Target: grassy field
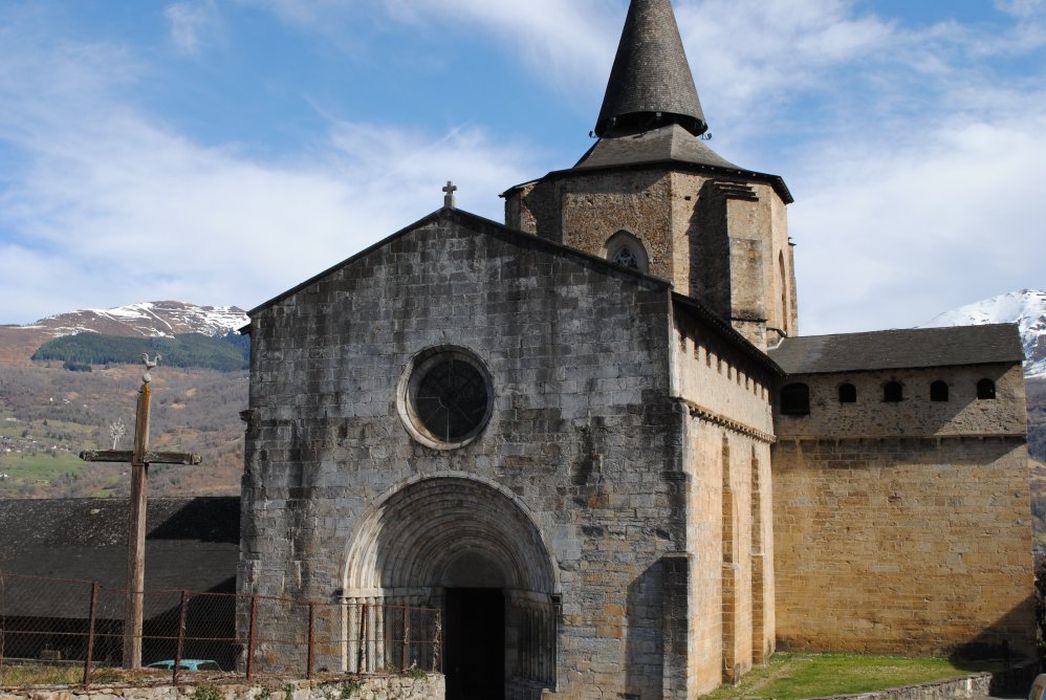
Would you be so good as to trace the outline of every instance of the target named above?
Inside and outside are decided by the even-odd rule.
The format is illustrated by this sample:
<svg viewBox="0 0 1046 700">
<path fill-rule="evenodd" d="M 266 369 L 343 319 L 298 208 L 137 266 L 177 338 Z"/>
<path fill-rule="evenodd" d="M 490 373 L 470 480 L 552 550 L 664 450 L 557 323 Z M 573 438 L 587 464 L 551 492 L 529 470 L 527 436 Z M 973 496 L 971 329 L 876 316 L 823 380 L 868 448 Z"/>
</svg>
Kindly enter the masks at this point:
<svg viewBox="0 0 1046 700">
<path fill-rule="evenodd" d="M 83 678 L 83 664 L 78 662 L 58 665 L 34 664 L 6 664 L 0 667 L 0 687 L 17 688 L 32 686 L 72 686 L 81 685 Z M 164 681 L 170 678 L 169 672 L 161 672 L 153 670 L 145 670 L 134 672 L 116 668 L 96 667 L 92 669 L 91 682 L 96 685 L 111 683 L 137 685 L 146 685 Z"/>
<path fill-rule="evenodd" d="M 945 659 L 919 659 L 896 657 L 841 654 L 803 654 L 777 653 L 767 667 L 754 669 L 736 687 L 724 687 L 705 697 L 709 700 L 759 699 L 790 700 L 867 692 L 902 686 L 966 676 L 982 670 L 991 670 L 990 665 L 972 669 L 968 666 L 960 667 Z"/>
<path fill-rule="evenodd" d="M 0 479 L 0 498 L 67 498 L 119 496 L 128 492 L 127 464 L 81 464 L 76 457 L 82 450 L 111 448 L 109 426 L 118 420 L 127 427 L 117 449 L 131 448 L 135 405 L 141 374 L 141 367 L 118 366 L 89 373 L 70 372 L 37 363 L 30 367 L 0 367 L 0 474 L 8 474 L 8 479 Z M 242 451 L 245 432 L 238 413 L 247 403 L 246 373 L 164 367 L 153 380 L 151 447 L 158 451 L 191 451 L 202 455 L 203 463 L 197 467 L 165 467 L 157 464 L 150 472 L 150 492 L 157 496 L 221 495 L 238 493 L 243 467 Z"/>
<path fill-rule="evenodd" d="M 0 454 L 0 473 L 7 473 L 11 482 L 41 481 L 52 482 L 64 475 L 77 473 L 83 468 L 85 463 L 76 455 L 65 452 L 57 452 L 53 454 L 45 452 L 35 454 L 15 453 L 8 453 Z"/>
<path fill-rule="evenodd" d="M 24 432 L 28 432 L 32 437 L 42 441 L 75 439 L 84 440 L 92 440 L 96 433 L 96 427 L 66 421 L 54 420 L 10 421 L 11 415 L 0 415 L 0 437 L 19 438 Z"/>
</svg>

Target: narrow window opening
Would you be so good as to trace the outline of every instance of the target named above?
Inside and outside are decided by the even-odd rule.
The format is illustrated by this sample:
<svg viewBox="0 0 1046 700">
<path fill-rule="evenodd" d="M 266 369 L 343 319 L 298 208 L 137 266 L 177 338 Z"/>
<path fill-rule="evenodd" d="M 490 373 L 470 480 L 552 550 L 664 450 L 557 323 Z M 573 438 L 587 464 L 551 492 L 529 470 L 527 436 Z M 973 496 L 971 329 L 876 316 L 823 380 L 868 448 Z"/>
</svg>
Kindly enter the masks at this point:
<svg viewBox="0 0 1046 700">
<path fill-rule="evenodd" d="M 892 381 L 884 384 L 884 402 L 894 403 L 903 401 L 904 397 L 903 383 Z"/>
<path fill-rule="evenodd" d="M 854 384 L 847 382 L 838 386 L 838 397 L 840 403 L 857 403 L 857 389 Z"/>
<path fill-rule="evenodd" d="M 982 379 L 977 384 L 977 396 L 978 400 L 992 400 L 996 399 L 996 385 L 994 381 L 990 379 Z"/>
<path fill-rule="evenodd" d="M 930 387 L 930 397 L 932 402 L 945 402 L 949 401 L 949 387 L 947 383 L 941 380 L 933 382 Z"/>
<path fill-rule="evenodd" d="M 780 309 L 781 317 L 780 321 L 782 329 L 788 330 L 788 288 L 783 250 L 779 254 L 780 293 L 781 297 Z"/>
<path fill-rule="evenodd" d="M 780 409 L 782 414 L 787 415 L 809 415 L 810 411 L 810 393 L 808 385 L 802 383 L 788 384 L 782 388 L 780 396 Z"/>
</svg>

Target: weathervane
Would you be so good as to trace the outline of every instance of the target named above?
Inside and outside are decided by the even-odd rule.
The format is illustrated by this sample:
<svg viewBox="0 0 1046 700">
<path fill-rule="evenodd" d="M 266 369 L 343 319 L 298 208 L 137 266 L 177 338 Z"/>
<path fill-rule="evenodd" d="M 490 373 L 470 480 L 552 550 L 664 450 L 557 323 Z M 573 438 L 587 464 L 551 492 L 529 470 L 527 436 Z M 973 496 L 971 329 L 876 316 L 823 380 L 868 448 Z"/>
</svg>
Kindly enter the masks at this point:
<svg viewBox="0 0 1046 700">
<path fill-rule="evenodd" d="M 145 366 L 146 370 L 142 377 L 142 380 L 144 384 L 150 383 L 152 378 L 150 371 L 156 367 L 162 361 L 162 355 L 158 354 L 155 355 L 155 359 L 151 360 L 150 361 L 148 353 L 142 353 L 142 360 Z"/>
</svg>

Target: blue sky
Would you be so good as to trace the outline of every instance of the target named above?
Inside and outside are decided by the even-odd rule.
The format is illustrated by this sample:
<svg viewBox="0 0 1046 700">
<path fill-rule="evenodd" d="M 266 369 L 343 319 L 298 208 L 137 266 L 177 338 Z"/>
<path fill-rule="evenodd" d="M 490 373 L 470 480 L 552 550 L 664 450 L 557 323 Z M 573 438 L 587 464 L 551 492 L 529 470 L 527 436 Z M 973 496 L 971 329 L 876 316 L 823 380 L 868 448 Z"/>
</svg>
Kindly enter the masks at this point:
<svg viewBox="0 0 1046 700">
<path fill-rule="evenodd" d="M 626 9 L 623 0 L 0 0 L 0 323 L 23 323 L 59 311 L 168 298 L 249 308 L 439 207 L 443 181 L 458 181 L 460 207 L 501 220 L 499 191 L 572 163 L 587 149 Z M 791 232 L 798 246 L 801 326 L 808 333 L 911 326 L 955 306 L 1007 291 L 1045 286 L 1043 206 L 1046 202 L 1046 0 L 675 0 L 677 14 L 717 152 L 745 167 L 783 175 L 798 200 L 790 209 Z"/>
</svg>

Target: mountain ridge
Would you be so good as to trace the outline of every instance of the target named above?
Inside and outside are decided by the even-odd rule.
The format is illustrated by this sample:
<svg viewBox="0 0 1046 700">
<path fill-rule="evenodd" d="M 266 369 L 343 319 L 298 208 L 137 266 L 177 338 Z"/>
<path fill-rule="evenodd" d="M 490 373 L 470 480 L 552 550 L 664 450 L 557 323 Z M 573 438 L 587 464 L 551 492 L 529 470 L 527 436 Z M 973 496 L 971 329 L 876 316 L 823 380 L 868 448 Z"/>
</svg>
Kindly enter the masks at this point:
<svg viewBox="0 0 1046 700">
<path fill-rule="evenodd" d="M 1018 323 L 1026 355 L 1025 374 L 1027 378 L 1046 379 L 1046 291 L 1026 289 L 999 295 L 952 309 L 936 316 L 921 327 L 925 328 L 970 325 L 983 325 L 995 323 Z"/>
<path fill-rule="evenodd" d="M 206 306 L 185 302 L 168 300 L 136 303 L 108 309 L 84 309 L 53 315 L 24 326 L 14 326 L 19 328 L 44 330 L 56 337 L 84 332 L 95 332 L 107 335 L 127 336 L 166 337 L 191 333 L 199 333 L 205 335 L 221 335 L 246 325 L 249 321 L 245 311 L 235 306 Z"/>
<path fill-rule="evenodd" d="M 28 367 L 32 364 L 30 359 L 34 352 L 49 340 L 84 332 L 113 336 L 160 338 L 197 333 L 210 336 L 223 335 L 247 325 L 249 319 L 243 310 L 234 306 L 213 306 L 168 300 L 134 303 L 108 309 L 83 309 L 52 315 L 26 325 L 0 325 L 0 365 Z"/>
</svg>

